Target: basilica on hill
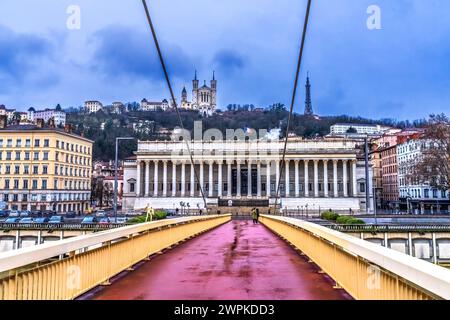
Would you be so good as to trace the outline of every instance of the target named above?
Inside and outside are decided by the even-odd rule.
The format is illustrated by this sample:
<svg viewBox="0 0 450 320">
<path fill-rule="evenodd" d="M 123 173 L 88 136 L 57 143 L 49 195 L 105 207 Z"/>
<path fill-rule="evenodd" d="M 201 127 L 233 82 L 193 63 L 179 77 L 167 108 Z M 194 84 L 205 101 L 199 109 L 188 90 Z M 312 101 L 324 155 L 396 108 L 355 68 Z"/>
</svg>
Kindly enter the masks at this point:
<svg viewBox="0 0 450 320">
<path fill-rule="evenodd" d="M 199 81 L 197 77 L 197 71 L 195 71 L 195 75 L 192 84 L 192 101 L 189 101 L 186 88 L 184 86 L 181 94 L 181 101 L 180 108 L 188 110 L 197 110 L 204 116 L 210 116 L 216 111 L 217 105 L 217 81 L 215 78 L 215 72 L 213 72 L 212 80 L 210 80 L 210 86 L 207 85 L 205 79 L 203 86 L 199 87 Z"/>
</svg>

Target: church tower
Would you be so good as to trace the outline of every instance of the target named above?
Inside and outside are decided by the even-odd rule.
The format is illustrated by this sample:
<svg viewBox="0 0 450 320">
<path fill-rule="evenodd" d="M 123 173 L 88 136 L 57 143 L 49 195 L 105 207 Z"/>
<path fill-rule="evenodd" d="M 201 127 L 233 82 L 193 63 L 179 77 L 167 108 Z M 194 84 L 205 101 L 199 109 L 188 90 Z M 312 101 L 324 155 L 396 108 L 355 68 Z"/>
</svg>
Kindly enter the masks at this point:
<svg viewBox="0 0 450 320">
<path fill-rule="evenodd" d="M 194 107 L 198 105 L 198 90 L 199 82 L 197 78 L 197 70 L 195 70 L 195 76 L 193 82 L 192 100 L 192 104 Z"/>
<path fill-rule="evenodd" d="M 311 97 L 311 86 L 309 76 L 309 72 L 307 75 L 306 90 L 305 108 L 304 115 L 305 115 L 309 116 L 314 115 L 312 106 Z"/>
<path fill-rule="evenodd" d="M 182 91 L 181 98 L 181 102 L 183 103 L 187 103 L 187 91 L 185 86 L 184 86 Z"/>
<path fill-rule="evenodd" d="M 216 109 L 217 103 L 217 81 L 215 78 L 215 71 L 213 71 L 213 77 L 211 81 L 211 105 L 214 111 Z"/>
</svg>

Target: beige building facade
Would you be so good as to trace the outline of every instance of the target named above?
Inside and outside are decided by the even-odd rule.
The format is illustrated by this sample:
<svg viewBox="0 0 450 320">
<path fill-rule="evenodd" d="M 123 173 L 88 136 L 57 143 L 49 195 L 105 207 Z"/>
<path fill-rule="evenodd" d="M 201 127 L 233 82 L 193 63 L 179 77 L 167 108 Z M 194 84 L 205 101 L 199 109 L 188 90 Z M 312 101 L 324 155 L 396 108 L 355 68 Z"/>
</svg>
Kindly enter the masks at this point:
<svg viewBox="0 0 450 320">
<path fill-rule="evenodd" d="M 57 212 L 78 211 L 82 212 L 89 208 L 91 191 L 92 157 L 93 141 L 87 139 L 61 129 L 49 128 L 40 128 L 34 125 L 18 125 L 0 129 L 0 202 L 10 210 L 53 210 Z"/>
</svg>

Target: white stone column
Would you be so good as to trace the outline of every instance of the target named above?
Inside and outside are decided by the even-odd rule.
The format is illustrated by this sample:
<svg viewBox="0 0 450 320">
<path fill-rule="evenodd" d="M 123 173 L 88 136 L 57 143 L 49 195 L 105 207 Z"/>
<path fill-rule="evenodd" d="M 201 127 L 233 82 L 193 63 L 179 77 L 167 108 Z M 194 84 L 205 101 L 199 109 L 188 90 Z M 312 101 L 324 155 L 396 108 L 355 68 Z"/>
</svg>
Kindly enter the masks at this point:
<svg viewBox="0 0 450 320">
<path fill-rule="evenodd" d="M 275 193 L 277 192 L 278 186 L 280 182 L 280 160 L 275 160 L 276 170 L 276 176 L 275 189 Z"/>
<path fill-rule="evenodd" d="M 343 160 L 342 162 L 343 166 L 343 183 L 344 197 L 348 197 L 348 190 L 347 183 L 348 179 L 347 172 L 347 160 Z"/>
<path fill-rule="evenodd" d="M 177 188 L 176 177 L 177 176 L 176 171 L 177 162 L 176 161 L 172 161 L 172 197 L 175 197 L 177 192 Z"/>
<path fill-rule="evenodd" d="M 295 160 L 295 180 L 294 178 L 295 186 L 295 196 L 297 199 L 300 195 L 299 182 L 299 160 Z"/>
<path fill-rule="evenodd" d="M 230 161 L 231 162 L 227 162 L 227 187 L 228 185 L 227 192 L 228 198 L 231 198 L 232 196 L 232 162 Z"/>
<path fill-rule="evenodd" d="M 167 160 L 164 160 L 163 163 L 163 197 L 166 197 L 167 195 Z"/>
<path fill-rule="evenodd" d="M 141 196 L 141 161 L 137 161 L 137 167 L 136 178 L 137 176 L 136 183 L 136 196 L 139 197 Z"/>
<path fill-rule="evenodd" d="M 149 193 L 150 179 L 150 161 L 145 161 L 145 176 L 144 180 L 145 192 L 145 197 L 149 197 Z"/>
<path fill-rule="evenodd" d="M 333 185 L 334 197 L 337 198 L 339 193 L 338 192 L 338 160 L 334 159 L 333 162 Z"/>
<path fill-rule="evenodd" d="M 309 160 L 304 160 L 304 174 L 305 184 L 304 188 L 305 192 L 305 197 L 309 197 L 309 173 L 308 166 Z"/>
<path fill-rule="evenodd" d="M 213 192 L 214 190 L 213 185 L 214 181 L 213 176 L 213 167 L 214 163 L 215 162 L 211 161 L 209 163 L 209 172 L 208 176 L 209 180 L 209 186 L 208 195 L 210 198 L 213 197 Z"/>
<path fill-rule="evenodd" d="M 204 188 L 203 182 L 204 184 L 204 165 L 203 161 L 201 161 L 199 167 L 200 172 L 199 174 L 200 178 L 199 176 L 199 182 L 200 188 L 201 190 L 199 192 L 201 193 L 202 192 L 201 189 L 204 193 L 204 189 L 203 186 Z"/>
<path fill-rule="evenodd" d="M 223 195 L 223 189 L 222 172 L 222 160 L 218 161 L 218 197 L 222 197 Z"/>
<path fill-rule="evenodd" d="M 195 170 L 194 165 L 196 164 L 191 164 L 190 167 L 190 196 L 193 197 L 195 196 Z"/>
<path fill-rule="evenodd" d="M 153 194 L 155 198 L 156 197 L 158 196 L 158 161 L 154 161 L 154 190 Z"/>
<path fill-rule="evenodd" d="M 318 175 L 318 161 L 320 160 L 314 160 L 314 197 L 319 197 L 319 190 L 318 186 L 319 182 Z"/>
<path fill-rule="evenodd" d="M 257 162 L 257 198 L 261 198 L 261 163 L 259 159 Z"/>
<path fill-rule="evenodd" d="M 326 159 L 323 160 L 324 170 L 324 177 L 323 181 L 324 193 L 324 197 L 328 197 L 329 196 L 328 183 L 328 160 Z"/>
<path fill-rule="evenodd" d="M 241 194 L 241 170 L 240 161 L 237 161 L 237 197 L 240 198 Z"/>
<path fill-rule="evenodd" d="M 271 161 L 266 161 L 266 196 L 269 197 L 271 196 Z"/>
<path fill-rule="evenodd" d="M 181 197 L 185 197 L 185 187 L 186 181 L 185 176 L 185 161 L 182 161 L 181 164 Z"/>
<path fill-rule="evenodd" d="M 252 173 L 251 175 L 252 168 L 252 164 L 251 160 L 248 160 L 247 165 L 247 197 L 250 198 L 252 197 Z"/>
<path fill-rule="evenodd" d="M 357 197 L 357 183 L 356 170 L 357 164 L 356 160 L 352 160 L 352 191 L 353 197 Z M 370 204 L 366 204 L 366 205 L 370 207 Z M 368 183 L 367 181 L 366 183 Z"/>
<path fill-rule="evenodd" d="M 290 187 L 289 170 L 289 160 L 286 160 L 285 163 L 285 197 L 289 197 L 290 195 Z"/>
</svg>

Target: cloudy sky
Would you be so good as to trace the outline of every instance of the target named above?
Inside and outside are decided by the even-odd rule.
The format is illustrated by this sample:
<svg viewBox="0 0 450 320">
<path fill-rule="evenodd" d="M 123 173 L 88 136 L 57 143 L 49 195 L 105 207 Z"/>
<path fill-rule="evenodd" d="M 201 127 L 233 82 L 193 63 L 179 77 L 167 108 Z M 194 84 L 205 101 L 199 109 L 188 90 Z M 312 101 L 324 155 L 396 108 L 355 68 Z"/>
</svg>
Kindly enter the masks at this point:
<svg viewBox="0 0 450 320">
<path fill-rule="evenodd" d="M 377 118 L 413 119 L 426 117 L 430 113 L 450 111 L 450 0 L 320 0 L 313 3 L 302 71 L 302 82 L 295 111 L 303 111 L 304 85 L 307 69 L 311 75 L 314 112 L 322 115 L 345 114 Z M 116 101 L 139 101 L 144 97 L 153 100 L 160 100 L 168 96 L 140 0 L 1 0 L 0 5 L 0 103 L 23 110 L 31 106 L 44 107 L 61 103 L 64 107 L 81 105 L 85 100 L 98 99 L 106 104 Z M 230 103 L 252 103 L 261 107 L 276 102 L 289 103 L 306 0 L 148 0 L 150 8 L 177 93 L 186 85 L 189 93 L 194 70 L 198 69 L 199 79 L 209 81 L 214 69 L 219 83 L 219 106 L 224 107 Z M 368 30 L 367 25 L 367 8 L 373 3 L 381 8 L 381 30 Z M 68 9 L 70 5 L 78 5 L 81 11 L 80 29 L 67 29 Z"/>
</svg>

